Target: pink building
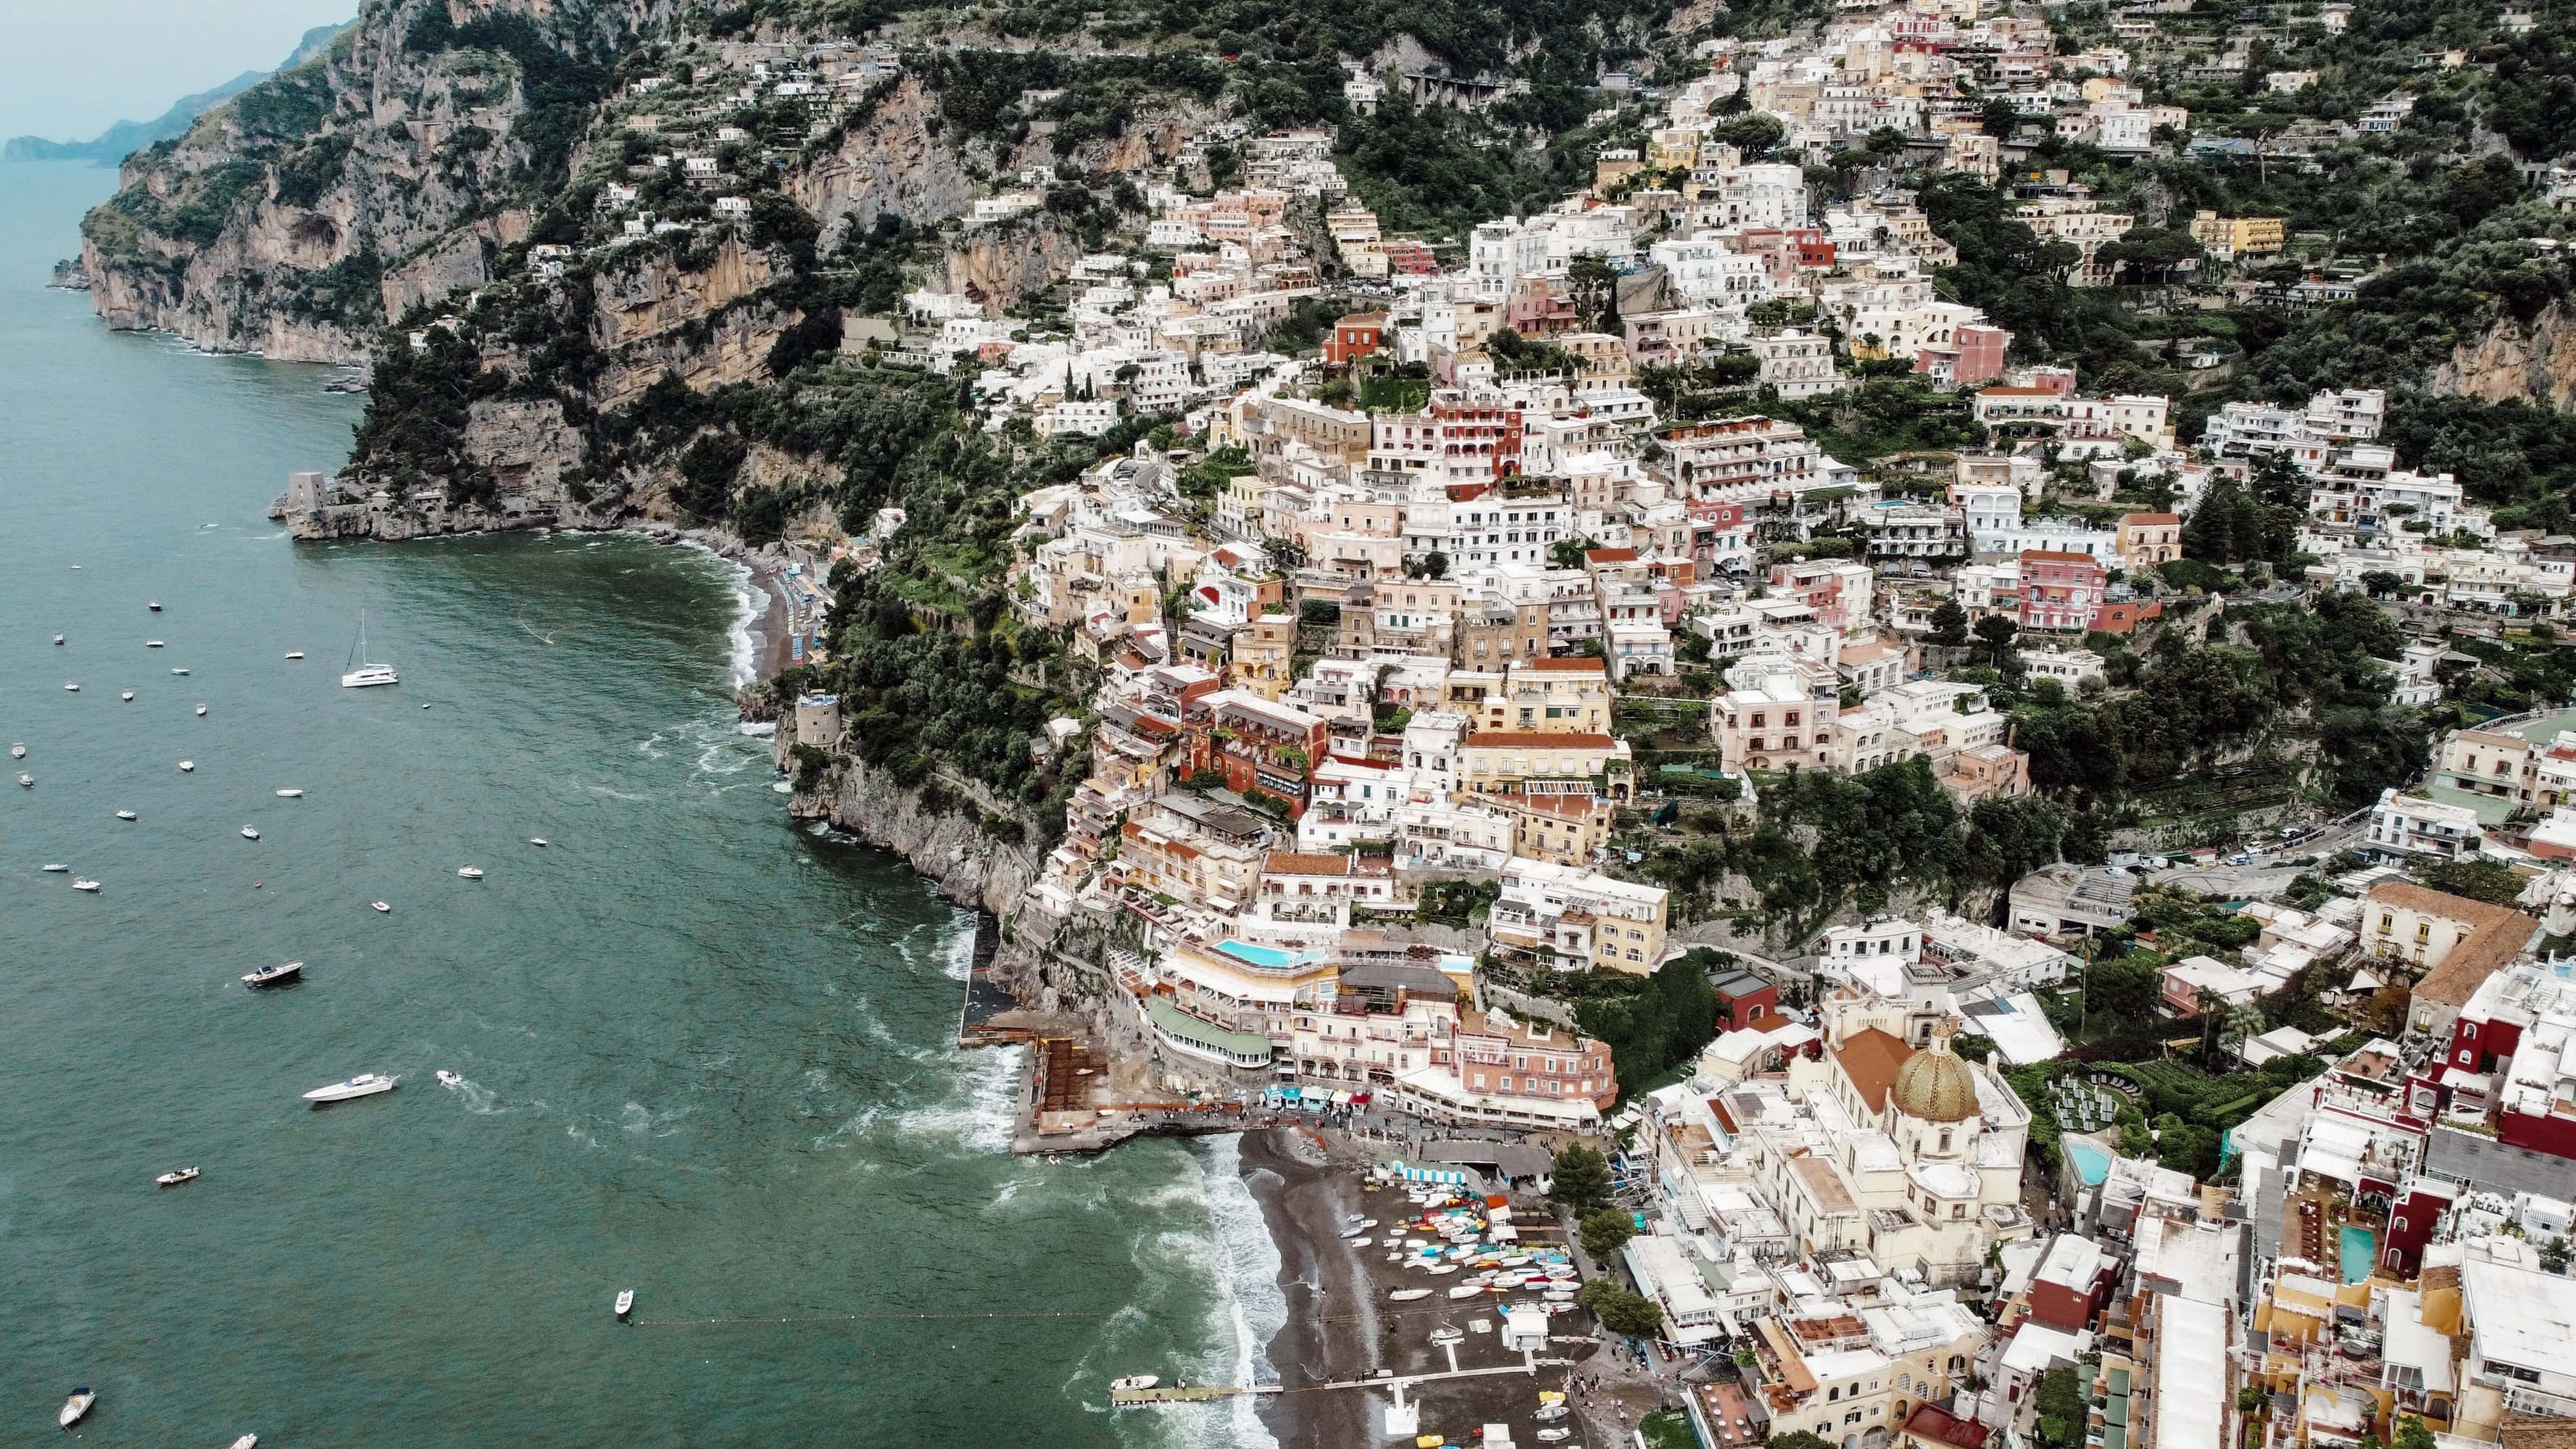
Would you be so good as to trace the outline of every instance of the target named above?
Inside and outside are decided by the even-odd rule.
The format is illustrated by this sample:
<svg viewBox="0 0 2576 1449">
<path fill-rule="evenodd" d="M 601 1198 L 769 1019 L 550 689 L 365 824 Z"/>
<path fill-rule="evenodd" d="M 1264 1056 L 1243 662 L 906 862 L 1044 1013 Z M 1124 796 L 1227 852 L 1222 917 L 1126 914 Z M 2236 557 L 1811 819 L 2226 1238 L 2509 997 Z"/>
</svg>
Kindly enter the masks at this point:
<svg viewBox="0 0 2576 1449">
<path fill-rule="evenodd" d="M 2083 630 L 2089 627 L 2103 602 L 2108 573 L 2102 561 L 2087 554 L 2048 550 L 2026 550 L 2020 554 L 2021 592 L 2019 623 L 2022 629 Z"/>
<path fill-rule="evenodd" d="M 1950 343 L 1918 345 L 1915 356 L 1915 372 L 1930 375 L 1937 385 L 1954 388 L 1980 386 L 2003 376 L 2006 354 L 2012 335 L 2008 330 L 1974 323 L 1955 328 Z"/>
</svg>

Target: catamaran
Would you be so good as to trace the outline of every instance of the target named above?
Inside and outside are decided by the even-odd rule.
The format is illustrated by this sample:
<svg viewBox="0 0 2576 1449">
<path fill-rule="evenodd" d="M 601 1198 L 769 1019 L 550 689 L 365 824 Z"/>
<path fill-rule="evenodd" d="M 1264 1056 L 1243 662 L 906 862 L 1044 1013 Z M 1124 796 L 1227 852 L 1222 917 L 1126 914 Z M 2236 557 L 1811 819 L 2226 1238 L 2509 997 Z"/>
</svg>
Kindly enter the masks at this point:
<svg viewBox="0 0 2576 1449">
<path fill-rule="evenodd" d="M 353 688 L 395 684 L 399 682 L 398 676 L 392 666 L 368 660 L 364 613 L 362 613 L 360 631 L 341 681 L 342 687 Z"/>
</svg>

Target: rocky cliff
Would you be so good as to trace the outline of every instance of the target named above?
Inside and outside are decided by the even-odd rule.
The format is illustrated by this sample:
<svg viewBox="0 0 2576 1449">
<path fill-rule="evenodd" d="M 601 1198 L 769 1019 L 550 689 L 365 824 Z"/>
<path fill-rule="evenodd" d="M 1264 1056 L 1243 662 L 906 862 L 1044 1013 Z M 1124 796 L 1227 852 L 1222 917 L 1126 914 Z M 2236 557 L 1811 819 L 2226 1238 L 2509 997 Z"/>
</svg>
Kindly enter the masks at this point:
<svg viewBox="0 0 2576 1449">
<path fill-rule="evenodd" d="M 2576 321 L 2558 301 L 2551 301 L 2527 323 L 2505 314 L 2480 335 L 2456 345 L 2449 360 L 2436 368 L 2431 388 L 2436 395 L 2466 396 L 2489 402 L 2520 401 L 2556 411 L 2576 410 Z"/>
</svg>

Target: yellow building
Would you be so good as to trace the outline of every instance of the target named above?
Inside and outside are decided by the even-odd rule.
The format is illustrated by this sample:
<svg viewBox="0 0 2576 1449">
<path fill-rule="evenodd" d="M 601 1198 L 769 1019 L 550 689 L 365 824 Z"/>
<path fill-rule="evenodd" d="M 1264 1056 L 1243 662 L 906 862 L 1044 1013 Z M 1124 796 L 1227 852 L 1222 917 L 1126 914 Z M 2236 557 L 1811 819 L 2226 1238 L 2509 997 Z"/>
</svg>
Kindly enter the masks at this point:
<svg viewBox="0 0 2576 1449">
<path fill-rule="evenodd" d="M 1529 794 L 1508 793 L 1489 796 L 1487 801 L 1511 818 L 1514 828 L 1513 855 L 1523 858 L 1549 861 L 1572 866 L 1588 865 L 1595 851 L 1607 844 L 1614 811 L 1608 802 L 1587 794 Z"/>
<path fill-rule="evenodd" d="M 1460 784 L 1475 794 L 1571 792 L 1592 792 L 1596 779 L 1608 785 L 1613 794 L 1624 792 L 1629 762 L 1627 745 L 1605 733 L 1476 730 L 1468 735 L 1461 755 Z"/>
<path fill-rule="evenodd" d="M 2277 254 L 2285 248 L 2286 236 L 2284 219 L 2276 217 L 2221 218 L 2213 211 L 2203 210 L 2196 213 L 2188 228 L 2192 237 L 2212 253 L 2222 259 Z"/>
<path fill-rule="evenodd" d="M 1610 729 L 1611 691 L 1604 660 L 1584 657 L 1550 658 L 1515 661 L 1509 666 L 1502 690 L 1487 699 L 1480 713 L 1479 728 L 1488 731 L 1607 733 Z"/>
<path fill-rule="evenodd" d="M 1268 614 L 1235 628 L 1230 641 L 1229 686 L 1254 693 L 1275 704 L 1293 683 L 1292 658 L 1296 625 L 1294 614 Z"/>
</svg>

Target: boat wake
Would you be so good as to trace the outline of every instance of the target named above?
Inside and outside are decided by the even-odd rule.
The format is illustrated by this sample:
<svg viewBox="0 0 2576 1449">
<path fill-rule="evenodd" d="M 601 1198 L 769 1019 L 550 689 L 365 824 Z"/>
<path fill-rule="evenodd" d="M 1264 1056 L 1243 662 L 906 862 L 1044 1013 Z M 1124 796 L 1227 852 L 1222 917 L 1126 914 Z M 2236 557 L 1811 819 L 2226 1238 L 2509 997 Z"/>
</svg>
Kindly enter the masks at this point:
<svg viewBox="0 0 2576 1449">
<path fill-rule="evenodd" d="M 461 1096 L 468 1112 L 477 1115 L 498 1115 L 503 1109 L 499 1106 L 496 1092 L 459 1075 L 454 1081 L 445 1083 L 446 1089 Z"/>
</svg>

